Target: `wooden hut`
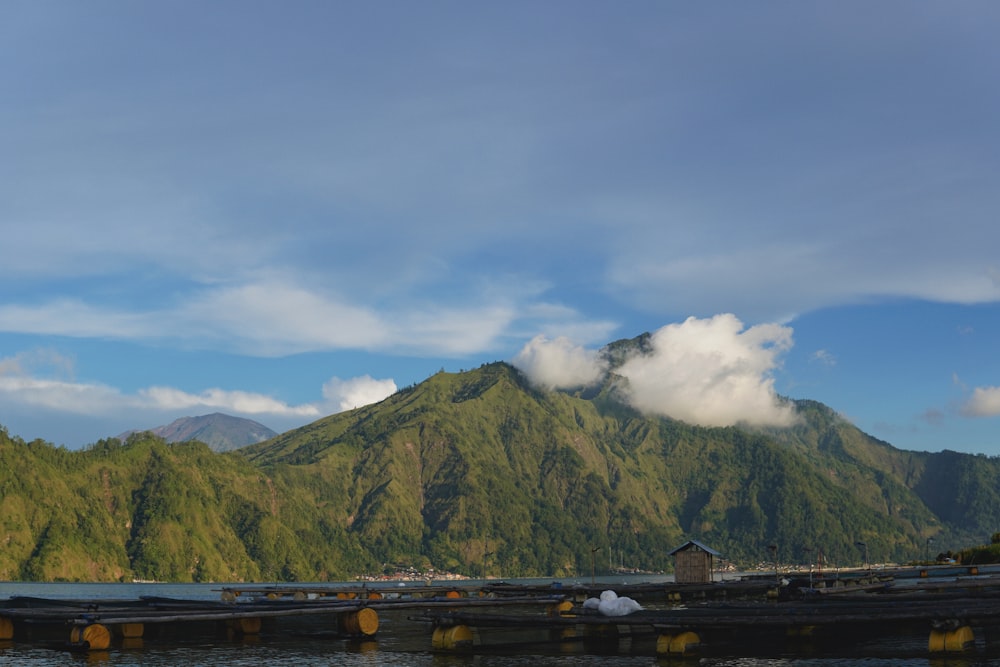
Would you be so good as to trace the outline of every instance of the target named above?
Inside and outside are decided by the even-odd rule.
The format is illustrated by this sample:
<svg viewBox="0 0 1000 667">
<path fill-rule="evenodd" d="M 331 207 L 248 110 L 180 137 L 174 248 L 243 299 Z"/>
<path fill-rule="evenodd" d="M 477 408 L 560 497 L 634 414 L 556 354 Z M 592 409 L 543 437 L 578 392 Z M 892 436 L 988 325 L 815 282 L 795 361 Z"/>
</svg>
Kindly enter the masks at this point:
<svg viewBox="0 0 1000 667">
<path fill-rule="evenodd" d="M 720 553 L 697 541 L 691 540 L 671 551 L 670 555 L 675 558 L 675 581 L 679 583 L 708 583 L 713 581 L 714 559 L 721 556 Z"/>
</svg>

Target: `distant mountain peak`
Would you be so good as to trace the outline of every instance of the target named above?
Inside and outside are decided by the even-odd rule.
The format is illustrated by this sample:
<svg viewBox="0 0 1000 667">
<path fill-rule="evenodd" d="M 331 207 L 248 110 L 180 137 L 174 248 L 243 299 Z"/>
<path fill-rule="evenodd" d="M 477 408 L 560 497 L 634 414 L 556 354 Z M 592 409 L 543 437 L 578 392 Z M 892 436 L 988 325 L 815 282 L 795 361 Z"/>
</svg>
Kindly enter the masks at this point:
<svg viewBox="0 0 1000 667">
<path fill-rule="evenodd" d="M 169 424 L 149 429 L 136 429 L 128 431 L 118 436 L 121 440 L 138 431 L 147 430 L 171 443 L 196 440 L 204 443 L 217 452 L 228 451 L 268 440 L 279 434 L 256 421 L 215 412 L 207 415 L 179 418 Z"/>
</svg>

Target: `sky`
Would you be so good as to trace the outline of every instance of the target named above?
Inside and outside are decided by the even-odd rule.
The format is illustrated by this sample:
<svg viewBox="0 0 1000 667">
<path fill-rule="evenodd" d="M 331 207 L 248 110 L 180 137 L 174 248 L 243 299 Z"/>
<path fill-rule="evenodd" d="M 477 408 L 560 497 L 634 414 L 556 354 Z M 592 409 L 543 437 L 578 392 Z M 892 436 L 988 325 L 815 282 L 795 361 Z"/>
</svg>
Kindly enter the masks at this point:
<svg viewBox="0 0 1000 667">
<path fill-rule="evenodd" d="M 434 375 L 509 360 L 547 389 L 593 383 L 606 372 L 596 351 L 611 341 L 651 332 L 654 352 L 621 368 L 621 394 L 641 410 L 704 425 L 793 423 L 785 398 L 820 400 L 872 435 L 903 449 L 1000 455 L 1000 95 L 997 3 L 925 0 L 712 2 L 552 0 L 493 3 L 384 0 L 365 2 L 6 0 L 0 7 L 0 422 L 10 435 L 76 449 L 131 429 L 155 428 L 179 417 L 225 412 L 283 431 L 375 401 Z"/>
</svg>

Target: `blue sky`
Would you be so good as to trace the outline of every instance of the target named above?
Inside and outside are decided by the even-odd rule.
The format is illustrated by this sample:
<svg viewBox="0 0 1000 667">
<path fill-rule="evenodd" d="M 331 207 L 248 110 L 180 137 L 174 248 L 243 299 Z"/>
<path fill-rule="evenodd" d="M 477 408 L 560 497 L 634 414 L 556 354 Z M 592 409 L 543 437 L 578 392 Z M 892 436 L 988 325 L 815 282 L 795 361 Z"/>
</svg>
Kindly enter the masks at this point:
<svg viewBox="0 0 1000 667">
<path fill-rule="evenodd" d="M 78 447 L 132 428 L 152 428 L 182 416 L 220 411 L 257 420 L 280 432 L 376 399 L 435 374 L 509 359 L 546 386 L 585 381 L 601 344 L 657 331 L 657 361 L 629 367 L 632 398 L 645 409 L 701 423 L 782 422 L 775 395 L 821 400 L 871 434 L 904 449 L 1000 454 L 1000 182 L 998 5 L 987 2 L 504 2 L 171 2 L 15 0 L 4 4 L 0 32 L 0 225 L 0 422 L 12 435 Z"/>
</svg>

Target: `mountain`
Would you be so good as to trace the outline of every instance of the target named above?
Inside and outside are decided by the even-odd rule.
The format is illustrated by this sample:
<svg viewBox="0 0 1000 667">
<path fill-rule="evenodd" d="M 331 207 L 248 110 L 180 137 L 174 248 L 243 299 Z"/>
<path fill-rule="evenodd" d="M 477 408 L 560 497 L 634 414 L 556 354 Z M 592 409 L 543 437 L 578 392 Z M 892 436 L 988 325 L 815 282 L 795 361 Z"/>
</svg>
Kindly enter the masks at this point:
<svg viewBox="0 0 1000 667">
<path fill-rule="evenodd" d="M 206 444 L 216 452 L 228 451 L 264 441 L 277 436 L 276 432 L 255 421 L 214 412 L 208 415 L 180 418 L 167 425 L 149 429 L 152 433 L 171 443 L 184 442 L 197 440 Z M 119 440 L 124 440 L 130 435 L 138 431 L 132 430 L 118 436 Z"/>
<path fill-rule="evenodd" d="M 867 543 L 872 559 L 905 561 L 924 556 L 930 536 L 940 545 L 954 542 L 978 544 L 1000 524 L 1000 464 L 997 460 L 946 452 L 935 454 L 902 451 L 863 433 L 826 406 L 810 401 L 794 401 L 801 424 L 786 429 L 700 428 L 669 419 L 644 417 L 616 400 L 610 388 L 588 394 L 539 391 L 511 366 L 497 362 L 466 373 L 436 375 L 375 405 L 330 417 L 243 450 L 250 461 L 286 484 L 303 485 L 322 478 L 332 483 L 316 486 L 316 504 L 336 510 L 362 544 L 388 562 L 425 558 L 439 567 L 473 572 L 486 558 L 508 575 L 563 574 L 587 569 L 592 548 L 634 567 L 653 570 L 669 567 L 667 552 L 687 539 L 698 539 L 745 566 L 768 560 L 768 545 L 778 545 L 780 558 L 807 563 L 822 551 L 826 561 L 855 566 L 862 559 L 857 542 Z"/>
<path fill-rule="evenodd" d="M 69 451 L 41 441 L 25 442 L 0 428 L 0 579 L 213 581 L 340 580 L 401 565 L 452 571 L 474 576 L 587 576 L 597 552 L 599 573 L 618 565 L 656 571 L 671 568 L 670 550 L 691 538 L 709 545 L 740 568 L 770 562 L 772 545 L 780 562 L 814 563 L 821 552 L 826 565 L 860 565 L 865 544 L 872 562 L 925 559 L 932 537 L 936 551 L 985 544 L 1000 526 L 1000 459 L 949 452 L 909 452 L 868 436 L 823 404 L 806 400 L 790 401 L 800 420 L 791 428 L 696 427 L 672 419 L 645 417 L 618 400 L 612 382 L 583 392 L 542 391 L 509 364 L 494 363 L 460 373 L 439 373 L 376 404 L 331 416 L 236 451 L 217 453 L 197 441 L 172 445 L 149 431 L 101 441 L 82 451 Z M 618 356 L 628 345 L 608 347 Z"/>
</svg>

